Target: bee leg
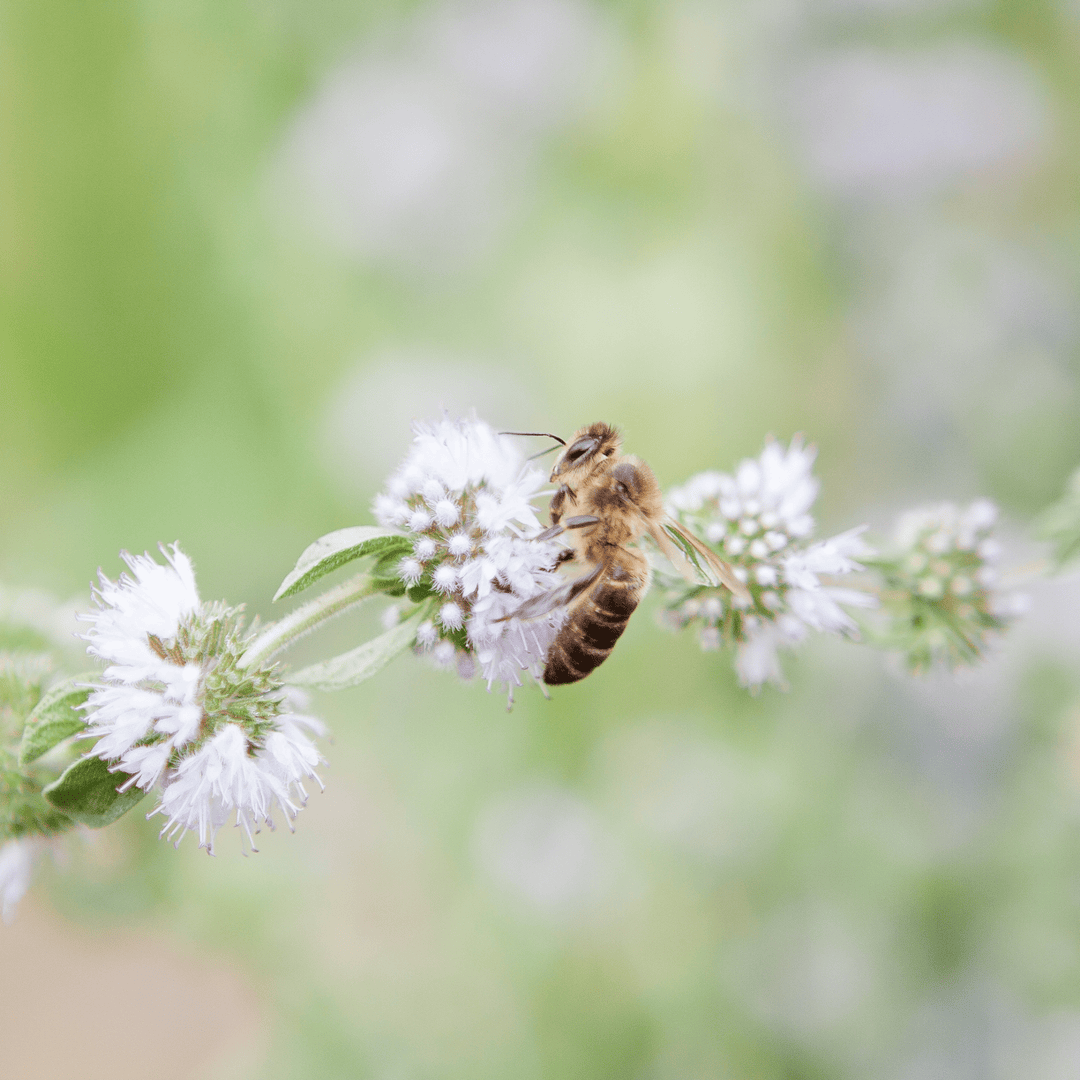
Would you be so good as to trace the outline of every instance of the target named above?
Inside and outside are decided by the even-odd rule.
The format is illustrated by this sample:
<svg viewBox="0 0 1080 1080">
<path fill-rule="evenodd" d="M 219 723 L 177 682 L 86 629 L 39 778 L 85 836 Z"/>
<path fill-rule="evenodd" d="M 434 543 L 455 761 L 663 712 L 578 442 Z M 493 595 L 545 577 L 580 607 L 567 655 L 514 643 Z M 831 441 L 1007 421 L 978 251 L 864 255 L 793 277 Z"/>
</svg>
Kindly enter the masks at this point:
<svg viewBox="0 0 1080 1080">
<path fill-rule="evenodd" d="M 494 621 L 503 622 L 513 618 L 530 619 L 539 617 L 557 608 L 568 604 L 594 583 L 603 570 L 603 563 L 598 563 L 591 570 L 559 587 L 529 599 L 516 610 Z"/>
<path fill-rule="evenodd" d="M 550 501 L 549 506 L 549 516 L 553 525 L 558 524 L 562 514 L 562 509 L 567 497 L 574 499 L 574 493 L 567 484 L 562 484 Z"/>
<path fill-rule="evenodd" d="M 559 524 L 555 524 L 539 533 L 530 539 L 537 541 L 544 541 L 555 538 L 565 531 L 563 526 Z"/>
<path fill-rule="evenodd" d="M 590 515 L 579 515 L 568 518 L 562 523 L 553 525 L 530 539 L 538 541 L 544 541 L 555 538 L 568 529 L 584 528 L 598 523 L 600 518 Z"/>
</svg>

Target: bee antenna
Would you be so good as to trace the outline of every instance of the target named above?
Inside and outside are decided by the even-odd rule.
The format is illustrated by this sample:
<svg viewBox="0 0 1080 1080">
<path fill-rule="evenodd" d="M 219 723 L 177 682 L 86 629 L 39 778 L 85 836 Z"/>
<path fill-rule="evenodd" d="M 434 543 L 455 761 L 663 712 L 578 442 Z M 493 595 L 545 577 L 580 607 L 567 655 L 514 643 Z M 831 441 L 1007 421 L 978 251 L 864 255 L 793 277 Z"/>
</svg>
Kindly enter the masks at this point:
<svg viewBox="0 0 1080 1080">
<path fill-rule="evenodd" d="M 512 435 L 534 437 L 544 437 L 553 439 L 562 446 L 566 446 L 566 442 L 558 436 L 551 433 L 534 432 L 502 431 L 499 435 Z"/>
<path fill-rule="evenodd" d="M 553 445 L 533 455 L 529 456 L 526 460 L 531 461 L 541 457 L 545 456 L 557 448 L 557 447 Z"/>
</svg>

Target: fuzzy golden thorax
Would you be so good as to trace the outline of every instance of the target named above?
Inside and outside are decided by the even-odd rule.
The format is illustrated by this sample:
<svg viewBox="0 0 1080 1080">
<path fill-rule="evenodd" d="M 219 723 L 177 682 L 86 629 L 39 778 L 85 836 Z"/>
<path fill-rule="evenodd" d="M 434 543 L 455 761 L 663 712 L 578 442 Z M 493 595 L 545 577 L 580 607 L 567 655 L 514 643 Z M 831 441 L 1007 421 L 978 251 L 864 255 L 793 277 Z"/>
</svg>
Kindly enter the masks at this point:
<svg viewBox="0 0 1080 1080">
<path fill-rule="evenodd" d="M 595 531 L 605 543 L 623 545 L 635 541 L 645 532 L 660 522 L 664 513 L 662 496 L 658 482 L 648 465 L 633 456 L 624 455 L 611 460 L 606 468 L 600 468 L 578 492 L 577 502 L 582 513 L 593 515 L 600 519 Z"/>
</svg>

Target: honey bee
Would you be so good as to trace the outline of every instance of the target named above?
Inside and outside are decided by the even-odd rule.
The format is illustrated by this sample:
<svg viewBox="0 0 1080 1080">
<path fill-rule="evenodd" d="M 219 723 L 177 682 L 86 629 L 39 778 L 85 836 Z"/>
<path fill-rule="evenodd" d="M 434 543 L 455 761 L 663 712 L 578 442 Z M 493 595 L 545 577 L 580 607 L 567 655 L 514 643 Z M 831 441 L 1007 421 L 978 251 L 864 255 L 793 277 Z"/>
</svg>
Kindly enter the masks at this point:
<svg viewBox="0 0 1080 1080">
<path fill-rule="evenodd" d="M 580 564 L 588 570 L 559 587 L 531 599 L 505 618 L 534 619 L 565 606 L 569 614 L 547 652 L 543 680 L 546 685 L 571 684 L 587 676 L 607 658 L 651 583 L 651 566 L 643 553 L 630 546 L 647 534 L 688 581 L 726 587 L 740 597 L 750 598 L 747 590 L 730 566 L 665 512 L 660 487 L 649 465 L 632 455 L 622 454 L 620 432 L 602 421 L 580 429 L 560 453 L 549 480 L 560 485 L 549 505 L 551 526 L 536 539 L 564 537 L 568 547 L 561 553 L 558 562 Z"/>
</svg>

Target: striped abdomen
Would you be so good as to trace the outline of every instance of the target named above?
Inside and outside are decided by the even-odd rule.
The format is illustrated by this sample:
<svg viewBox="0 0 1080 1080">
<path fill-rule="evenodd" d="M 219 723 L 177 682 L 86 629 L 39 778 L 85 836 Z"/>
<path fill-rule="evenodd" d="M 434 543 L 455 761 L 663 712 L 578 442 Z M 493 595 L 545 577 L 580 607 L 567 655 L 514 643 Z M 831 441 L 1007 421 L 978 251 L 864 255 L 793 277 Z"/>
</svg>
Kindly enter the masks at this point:
<svg viewBox="0 0 1080 1080">
<path fill-rule="evenodd" d="M 647 584 L 647 577 L 640 578 L 618 564 L 605 573 L 574 607 L 548 652 L 543 680 L 547 685 L 558 685 L 576 682 L 588 675 L 606 659 L 624 630 L 631 615 L 638 605 Z"/>
</svg>

